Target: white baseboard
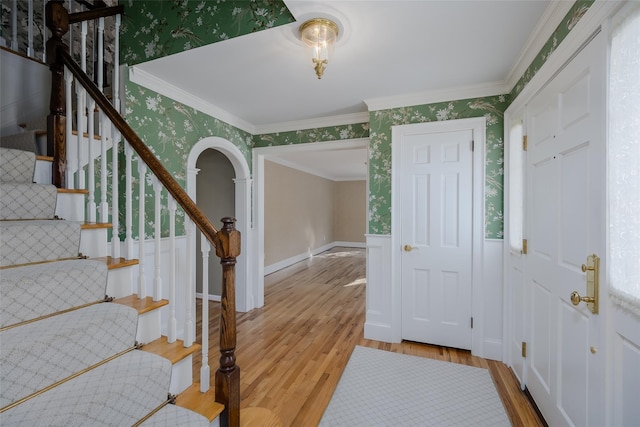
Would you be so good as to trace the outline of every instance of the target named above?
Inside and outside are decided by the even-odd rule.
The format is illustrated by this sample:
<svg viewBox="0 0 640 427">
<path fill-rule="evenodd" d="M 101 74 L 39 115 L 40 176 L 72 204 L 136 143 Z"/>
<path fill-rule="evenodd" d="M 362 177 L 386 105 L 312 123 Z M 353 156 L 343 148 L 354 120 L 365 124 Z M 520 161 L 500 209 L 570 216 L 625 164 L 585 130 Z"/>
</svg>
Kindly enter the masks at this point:
<svg viewBox="0 0 640 427">
<path fill-rule="evenodd" d="M 208 300 L 211 301 L 221 302 L 221 296 L 217 295 L 213 295 L 209 294 L 208 296 Z M 196 298 L 201 299 L 203 298 L 203 294 L 201 293 L 196 292 Z"/>
<path fill-rule="evenodd" d="M 358 242 L 352 242 L 336 241 L 309 251 L 283 260 L 264 267 L 264 274 L 265 276 L 275 272 L 316 255 L 336 247 L 342 247 L 365 248 L 367 244 Z"/>
</svg>

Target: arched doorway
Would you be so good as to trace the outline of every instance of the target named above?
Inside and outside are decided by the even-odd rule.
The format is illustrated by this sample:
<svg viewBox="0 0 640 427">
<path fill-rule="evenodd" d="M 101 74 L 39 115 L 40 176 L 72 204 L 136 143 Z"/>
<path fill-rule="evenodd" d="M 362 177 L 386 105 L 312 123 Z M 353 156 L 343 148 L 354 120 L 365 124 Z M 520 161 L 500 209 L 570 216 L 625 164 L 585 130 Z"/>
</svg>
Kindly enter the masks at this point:
<svg viewBox="0 0 640 427">
<path fill-rule="evenodd" d="M 250 212 L 251 178 L 247 161 L 238 148 L 228 140 L 218 137 L 207 137 L 196 143 L 190 152 L 187 161 L 187 192 L 192 199 L 197 202 L 197 176 L 199 171 L 197 167 L 198 160 L 205 151 L 211 149 L 216 150 L 225 156 L 232 165 L 235 176 L 234 182 L 235 192 L 235 203 L 236 228 L 241 232 L 241 254 L 238 258 L 236 268 L 236 310 L 244 312 L 255 307 L 249 271 L 252 257 L 251 252 L 252 246 L 250 240 L 251 218 Z M 210 218 L 216 227 L 220 228 L 221 224 L 218 218 Z M 191 243 L 193 252 L 198 258 L 200 254 L 196 252 L 195 240 Z M 195 259 L 192 267 L 195 271 Z M 215 256 L 213 249 L 211 257 Z"/>
</svg>

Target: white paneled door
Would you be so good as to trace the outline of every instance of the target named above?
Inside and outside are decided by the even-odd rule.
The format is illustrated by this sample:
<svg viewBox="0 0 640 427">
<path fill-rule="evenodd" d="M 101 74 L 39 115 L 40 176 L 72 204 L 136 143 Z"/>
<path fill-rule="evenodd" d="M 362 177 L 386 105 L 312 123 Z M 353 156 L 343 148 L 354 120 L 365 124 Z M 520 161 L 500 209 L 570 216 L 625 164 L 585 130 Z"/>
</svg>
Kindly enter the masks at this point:
<svg viewBox="0 0 640 427">
<path fill-rule="evenodd" d="M 472 235 L 472 200 L 473 159 L 472 152 L 473 130 L 469 129 L 436 132 L 427 126 L 417 126 L 401 133 L 400 151 L 401 211 L 402 339 L 465 349 L 471 349 Z"/>
<path fill-rule="evenodd" d="M 528 254 L 526 258 L 526 278 L 530 319 L 527 381 L 529 390 L 550 426 L 602 426 L 606 424 L 604 410 L 606 353 L 605 318 L 607 291 L 599 291 L 599 314 L 594 314 L 585 303 L 570 299 L 573 290 L 583 297 L 593 297 L 587 290 L 587 279 L 597 277 L 604 282 L 605 240 L 605 37 L 600 33 L 534 97 L 528 107 L 527 130 L 528 136 L 526 209 L 528 220 L 525 236 L 528 240 Z M 593 270 L 588 258 L 592 253 L 601 257 L 599 271 Z"/>
</svg>

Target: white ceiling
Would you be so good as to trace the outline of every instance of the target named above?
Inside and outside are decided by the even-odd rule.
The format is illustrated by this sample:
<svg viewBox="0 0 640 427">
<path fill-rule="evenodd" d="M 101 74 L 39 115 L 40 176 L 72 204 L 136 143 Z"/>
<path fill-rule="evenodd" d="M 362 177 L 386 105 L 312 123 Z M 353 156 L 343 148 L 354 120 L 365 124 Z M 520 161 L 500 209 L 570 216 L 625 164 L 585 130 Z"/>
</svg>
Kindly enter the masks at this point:
<svg viewBox="0 0 640 427">
<path fill-rule="evenodd" d="M 207 105 L 209 110 L 224 112 L 215 116 L 255 134 L 316 127 L 319 119 L 328 125 L 366 121 L 368 106 L 374 109 L 408 105 L 406 99 L 419 99 L 435 93 L 445 93 L 468 88 L 470 93 L 509 91 L 532 58 L 521 57 L 527 48 L 546 41 L 550 34 L 542 34 L 545 21 L 549 20 L 550 10 L 559 3 L 542 0 L 451 0 L 443 1 L 421 0 L 368 0 L 338 1 L 284 0 L 297 22 L 206 46 L 138 65 L 133 72 L 156 81 L 163 81 L 182 94 L 195 99 L 197 105 Z M 334 55 L 322 79 L 318 80 L 297 36 L 299 24 L 312 17 L 328 17 L 337 21 L 341 31 Z M 308 153 L 293 155 L 282 161 L 294 165 L 307 158 L 304 168 L 321 171 L 320 175 L 340 177 L 350 170 L 347 161 L 341 170 L 325 170 L 322 164 L 336 168 L 338 160 L 327 158 L 328 154 L 312 156 Z M 349 153 L 354 165 L 366 162 L 366 152 L 360 149 L 360 157 Z"/>
</svg>

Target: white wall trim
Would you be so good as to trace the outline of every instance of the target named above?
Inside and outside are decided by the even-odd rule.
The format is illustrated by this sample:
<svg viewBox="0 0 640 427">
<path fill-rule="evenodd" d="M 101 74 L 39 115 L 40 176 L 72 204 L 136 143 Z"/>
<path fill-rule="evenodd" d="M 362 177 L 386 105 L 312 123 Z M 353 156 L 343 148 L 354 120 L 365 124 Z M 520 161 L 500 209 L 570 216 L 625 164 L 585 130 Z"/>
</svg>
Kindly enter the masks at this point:
<svg viewBox="0 0 640 427">
<path fill-rule="evenodd" d="M 221 108 L 202 99 L 191 93 L 185 91 L 160 79 L 152 74 L 136 66 L 131 66 L 129 69 L 129 80 L 134 83 L 140 85 L 204 113 L 239 129 L 252 134 L 256 133 L 255 128 L 252 124 L 236 116 L 229 113 Z"/>
<path fill-rule="evenodd" d="M 463 99 L 491 96 L 505 94 L 509 92 L 508 88 L 503 81 L 463 87 L 431 90 L 402 95 L 386 97 L 365 99 L 364 101 L 370 111 L 389 109 L 417 105 L 421 105 Z"/>
<path fill-rule="evenodd" d="M 264 267 L 264 274 L 268 275 L 302 261 L 304 261 L 328 250 L 338 247 L 364 248 L 366 247 L 365 243 L 357 242 L 346 242 L 336 241 L 297 255 L 285 259 Z"/>
<path fill-rule="evenodd" d="M 561 22 L 564 17 L 575 3 L 567 0 L 550 2 L 527 41 L 505 80 L 510 93 L 538 54 L 542 49 L 544 45 Z"/>
<path fill-rule="evenodd" d="M 334 126 L 338 126 L 368 122 L 369 122 L 369 112 L 361 112 L 349 114 L 294 121 L 255 126 L 255 134 L 266 134 L 280 132 L 295 131 L 303 129 L 311 129 Z"/>
<path fill-rule="evenodd" d="M 400 260 L 402 243 L 400 232 L 401 226 L 400 203 L 400 153 L 401 149 L 399 135 L 403 130 L 413 130 L 419 127 L 424 131 L 433 132 L 442 132 L 472 129 L 475 146 L 473 154 L 473 214 L 472 218 L 473 230 L 472 255 L 472 315 L 474 319 L 471 347 L 472 354 L 484 357 L 484 310 L 486 294 L 484 284 L 484 196 L 486 121 L 484 117 L 413 124 L 396 126 L 392 126 L 392 177 L 391 214 L 392 222 L 391 245 L 392 302 L 391 311 L 393 342 L 397 342 L 402 339 L 401 318 L 402 307 L 401 300 L 401 275 Z"/>
<path fill-rule="evenodd" d="M 617 11 L 625 2 L 601 0 L 596 0 L 581 19 L 549 57 L 539 70 L 527 84 L 516 98 L 512 102 L 505 113 L 510 113 L 516 110 L 522 109 L 531 99 L 555 74 L 561 70 L 564 66 L 577 52 L 584 44 L 600 27 L 603 22 Z"/>
<path fill-rule="evenodd" d="M 186 166 L 187 178 L 187 194 L 196 202 L 196 178 L 198 171 L 196 164 L 198 158 L 206 149 L 215 149 L 225 155 L 230 161 L 234 168 L 235 174 L 235 204 L 236 228 L 241 234 L 241 251 L 236 268 L 236 310 L 243 312 L 255 308 L 254 301 L 255 288 L 252 279 L 252 266 L 254 258 L 251 227 L 251 192 L 252 180 L 248 164 L 242 152 L 232 143 L 224 138 L 216 137 L 206 137 L 197 142 L 189 153 Z M 192 250 L 195 255 L 195 239 L 193 239 Z M 192 261 L 192 268 L 195 268 L 195 257 Z M 218 229 L 220 224 L 214 224 Z"/>
<path fill-rule="evenodd" d="M 307 166 L 292 162 L 277 156 L 273 156 L 268 158 L 268 160 L 274 163 L 293 169 L 312 175 L 328 180 L 336 182 L 349 181 L 362 181 L 366 180 L 366 174 L 359 178 L 351 176 L 333 176 L 322 172 Z"/>
<path fill-rule="evenodd" d="M 221 297 L 220 295 L 210 294 L 208 296 L 208 300 L 211 301 L 219 302 L 221 301 Z M 196 292 L 196 298 L 198 299 L 202 299 L 203 297 L 203 293 Z"/>
</svg>

